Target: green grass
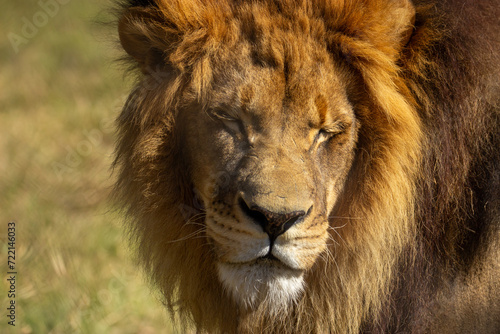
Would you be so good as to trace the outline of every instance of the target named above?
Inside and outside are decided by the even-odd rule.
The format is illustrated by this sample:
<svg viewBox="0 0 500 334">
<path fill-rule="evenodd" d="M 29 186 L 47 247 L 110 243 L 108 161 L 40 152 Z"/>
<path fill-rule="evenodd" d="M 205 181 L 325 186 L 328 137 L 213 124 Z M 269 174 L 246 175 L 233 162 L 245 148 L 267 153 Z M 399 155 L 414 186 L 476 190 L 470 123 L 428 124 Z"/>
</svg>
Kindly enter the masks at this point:
<svg viewBox="0 0 500 334">
<path fill-rule="evenodd" d="M 95 20 L 110 20 L 108 1 L 66 1 L 36 34 L 20 45 L 17 53 L 8 37 L 10 32 L 21 36 L 25 18 L 30 21 L 43 10 L 35 0 L 3 2 L 0 14 L 0 132 L 0 278 L 0 333 L 174 333 L 163 308 L 151 293 L 140 270 L 135 266 L 123 235 L 120 216 L 113 211 L 108 199 L 113 180 L 109 167 L 112 160 L 114 137 L 113 122 L 132 84 L 124 79 L 120 68 L 114 61 L 119 55 L 116 45 L 116 33 L 112 27 L 99 24 Z M 16 314 L 16 328 L 7 324 L 8 289 L 7 276 L 7 225 L 9 221 L 16 221 Z"/>
</svg>

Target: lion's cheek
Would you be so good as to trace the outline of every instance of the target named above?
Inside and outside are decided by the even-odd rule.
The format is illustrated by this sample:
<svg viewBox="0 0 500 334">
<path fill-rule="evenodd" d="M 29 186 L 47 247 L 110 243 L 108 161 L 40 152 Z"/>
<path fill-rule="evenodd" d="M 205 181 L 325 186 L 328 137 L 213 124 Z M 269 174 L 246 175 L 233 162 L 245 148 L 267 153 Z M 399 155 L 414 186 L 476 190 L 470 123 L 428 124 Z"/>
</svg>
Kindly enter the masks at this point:
<svg viewBox="0 0 500 334">
<path fill-rule="evenodd" d="M 325 251 L 328 235 L 326 231 L 315 231 L 312 228 L 312 231 L 304 231 L 304 234 L 300 233 L 292 233 L 297 235 L 294 238 L 286 234 L 281 237 L 277 238 L 274 244 L 273 254 L 284 263 L 293 269 L 307 270 L 311 269 L 321 253 Z"/>
<path fill-rule="evenodd" d="M 241 239 L 235 240 L 209 232 L 208 234 L 212 241 L 219 262 L 228 263 L 244 263 L 249 262 L 266 255 L 269 251 L 269 241 L 265 239 Z"/>
<path fill-rule="evenodd" d="M 254 224 L 247 224 L 241 223 L 238 219 L 232 220 L 228 218 L 209 213 L 206 220 L 206 233 L 214 248 L 218 261 L 230 263 L 244 263 L 266 255 L 269 250 L 270 243 L 267 235 L 263 232 Z"/>
</svg>

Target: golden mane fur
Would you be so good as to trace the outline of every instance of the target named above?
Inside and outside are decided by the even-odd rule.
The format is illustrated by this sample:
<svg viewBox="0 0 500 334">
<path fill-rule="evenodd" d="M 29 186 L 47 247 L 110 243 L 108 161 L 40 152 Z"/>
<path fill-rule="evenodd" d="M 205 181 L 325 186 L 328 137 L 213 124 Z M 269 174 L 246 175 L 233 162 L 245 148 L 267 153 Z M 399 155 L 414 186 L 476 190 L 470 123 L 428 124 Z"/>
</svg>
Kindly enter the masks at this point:
<svg viewBox="0 0 500 334">
<path fill-rule="evenodd" d="M 157 0 L 153 1 L 129 1 L 121 6 L 119 24 L 121 43 L 140 72 L 139 79 L 118 120 L 119 135 L 115 165 L 118 175 L 115 193 L 127 212 L 128 224 L 139 259 L 172 314 L 178 314 L 184 327 L 194 324 L 201 333 L 322 333 L 453 332 L 458 328 L 481 328 L 486 334 L 500 324 L 492 314 L 500 311 L 498 274 L 499 215 L 499 105 L 498 82 L 500 10 L 495 1 L 405 1 L 385 0 L 301 1 Z M 253 41 L 255 61 L 268 66 L 298 68 L 306 48 L 301 41 L 312 40 L 326 47 L 332 58 L 354 78 L 356 117 L 360 124 L 352 166 L 330 217 L 330 237 L 326 249 L 305 274 L 304 292 L 285 313 L 276 314 L 266 302 L 249 311 L 239 307 L 218 279 L 213 248 L 204 231 L 204 207 L 197 196 L 183 150 L 186 125 L 179 121 L 179 114 L 192 107 L 185 100 L 196 101 L 202 108 L 214 102 L 212 88 L 222 71 L 219 59 L 227 59 L 242 36 Z M 469 299 L 475 289 L 494 292 L 482 294 L 476 305 Z M 278 35 L 287 40 L 287 47 L 277 48 Z"/>
</svg>

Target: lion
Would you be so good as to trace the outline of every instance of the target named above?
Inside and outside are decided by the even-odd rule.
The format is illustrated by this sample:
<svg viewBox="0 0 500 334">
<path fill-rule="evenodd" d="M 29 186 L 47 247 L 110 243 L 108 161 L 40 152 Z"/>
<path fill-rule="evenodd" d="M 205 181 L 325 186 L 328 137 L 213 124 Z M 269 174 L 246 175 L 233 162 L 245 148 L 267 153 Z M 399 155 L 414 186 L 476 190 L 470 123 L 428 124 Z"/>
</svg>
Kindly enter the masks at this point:
<svg viewBox="0 0 500 334">
<path fill-rule="evenodd" d="M 120 41 L 136 71 L 138 80 L 117 121 L 118 137 L 114 167 L 117 174 L 115 194 L 125 210 L 127 226 L 139 260 L 166 307 L 185 329 L 193 325 L 199 333 L 496 333 L 500 328 L 500 181 L 499 6 L 496 0 L 411 1 L 407 0 L 238 0 L 132 0 L 120 3 L 118 27 Z"/>
</svg>

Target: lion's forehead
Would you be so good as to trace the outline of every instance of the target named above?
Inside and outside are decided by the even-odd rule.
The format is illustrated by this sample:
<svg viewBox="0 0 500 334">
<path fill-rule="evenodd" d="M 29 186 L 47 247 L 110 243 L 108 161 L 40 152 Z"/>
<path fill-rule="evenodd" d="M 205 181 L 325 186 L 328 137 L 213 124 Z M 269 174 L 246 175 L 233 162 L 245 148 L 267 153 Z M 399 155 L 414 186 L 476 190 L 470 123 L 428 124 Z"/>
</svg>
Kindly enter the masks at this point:
<svg viewBox="0 0 500 334">
<path fill-rule="evenodd" d="M 330 118 L 350 113 L 351 106 L 345 90 L 346 74 L 339 70 L 331 60 L 321 61 L 310 59 L 310 62 L 304 62 L 301 68 L 290 70 L 288 63 L 294 63 L 294 58 L 287 59 L 283 66 L 263 66 L 252 61 L 252 50 L 245 44 L 240 46 L 238 58 L 218 59 L 219 66 L 214 66 L 220 71 L 215 71 L 213 90 L 210 94 L 209 109 L 221 109 L 245 121 L 250 122 L 252 118 L 262 125 L 264 130 L 268 128 L 276 128 L 274 121 L 279 121 L 288 125 L 292 124 L 304 130 L 311 126 L 318 127 Z"/>
</svg>

